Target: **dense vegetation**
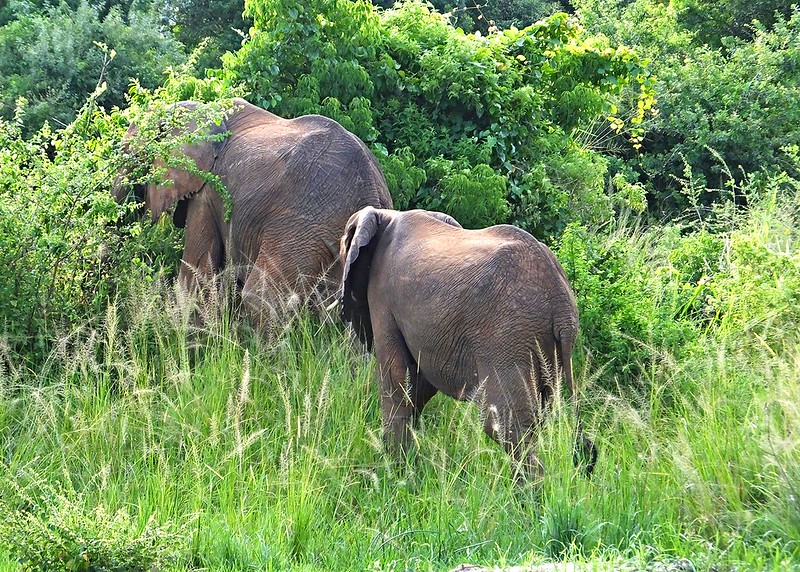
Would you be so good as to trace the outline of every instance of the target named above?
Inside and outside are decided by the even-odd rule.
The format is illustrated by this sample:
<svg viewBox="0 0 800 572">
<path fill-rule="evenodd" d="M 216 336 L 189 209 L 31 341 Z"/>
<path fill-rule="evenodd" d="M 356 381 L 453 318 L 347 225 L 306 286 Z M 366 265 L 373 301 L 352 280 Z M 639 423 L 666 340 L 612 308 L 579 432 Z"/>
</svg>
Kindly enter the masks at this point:
<svg viewBox="0 0 800 572">
<path fill-rule="evenodd" d="M 687 558 L 696 570 L 784 570 L 800 566 L 800 245 L 800 11 L 781 2 L 609 0 L 423 3 L 375 4 L 345 0 L 245 0 L 210 4 L 187 0 L 81 1 L 10 1 L 0 12 L 0 569 L 132 570 L 173 569 L 444 570 L 466 560 L 493 566 L 565 560 L 594 561 L 603 569 L 659 569 Z M 398 467 L 382 451 L 373 363 L 335 321 L 300 314 L 266 345 L 221 299 L 189 300 L 172 284 L 183 237 L 167 218 L 153 224 L 112 200 L 108 189 L 122 162 L 119 142 L 131 119 L 142 123 L 181 98 L 213 102 L 212 111 L 237 94 L 285 116 L 322 112 L 363 138 L 381 162 L 397 206 L 445 210 L 470 227 L 509 221 L 531 231 L 556 251 L 578 296 L 582 332 L 576 360 L 584 423 L 602 451 L 595 478 L 587 482 L 572 469 L 570 446 L 575 419 L 557 405 L 538 443 L 548 472 L 540 489 L 514 488 L 506 455 L 483 436 L 475 407 L 436 397 L 424 416 L 414 457 Z M 193 310 L 205 316 L 202 328 L 189 318 Z"/>
</svg>

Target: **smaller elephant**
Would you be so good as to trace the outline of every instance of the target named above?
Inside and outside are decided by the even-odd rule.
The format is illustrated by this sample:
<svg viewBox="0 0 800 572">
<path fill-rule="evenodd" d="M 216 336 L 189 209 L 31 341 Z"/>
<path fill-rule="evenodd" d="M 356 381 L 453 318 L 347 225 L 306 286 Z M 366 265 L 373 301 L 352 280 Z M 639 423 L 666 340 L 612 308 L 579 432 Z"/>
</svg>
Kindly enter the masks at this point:
<svg viewBox="0 0 800 572">
<path fill-rule="evenodd" d="M 504 447 L 529 479 L 540 480 L 544 470 L 531 445 L 554 393 L 559 390 L 562 370 L 577 416 L 577 401 L 570 358 L 578 330 L 577 307 L 565 273 L 553 253 L 533 236 L 512 225 L 500 225 L 478 230 L 465 230 L 450 215 L 420 210 L 403 212 L 365 207 L 350 217 L 340 242 L 339 258 L 344 271 L 339 296 L 343 321 L 350 322 L 362 342 L 375 351 L 385 440 L 390 448 L 404 453 L 410 443 L 410 425 L 438 390 L 454 399 L 474 401 L 481 407 L 485 432 Z M 584 461 L 587 474 L 592 474 L 598 452 L 592 442 L 583 436 L 579 423 L 574 462 Z"/>
</svg>

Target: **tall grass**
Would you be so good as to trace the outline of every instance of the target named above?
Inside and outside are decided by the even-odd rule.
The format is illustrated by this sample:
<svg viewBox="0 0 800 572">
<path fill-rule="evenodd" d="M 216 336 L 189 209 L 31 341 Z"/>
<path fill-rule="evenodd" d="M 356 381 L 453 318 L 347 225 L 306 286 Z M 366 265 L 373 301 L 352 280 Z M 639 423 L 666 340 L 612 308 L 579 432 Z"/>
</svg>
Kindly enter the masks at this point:
<svg viewBox="0 0 800 572">
<path fill-rule="evenodd" d="M 569 560 L 600 562 L 605 569 L 646 569 L 688 557 L 698 570 L 783 570 L 800 567 L 800 355 L 796 332 L 787 331 L 786 310 L 766 323 L 728 312 L 720 326 L 708 326 L 679 355 L 662 346 L 645 347 L 635 390 L 610 388 L 602 360 L 585 353 L 579 367 L 583 420 L 601 453 L 594 478 L 587 480 L 571 465 L 574 422 L 569 407 L 554 406 L 537 444 L 547 477 L 538 490 L 515 486 L 506 454 L 483 435 L 476 407 L 437 395 L 428 406 L 415 433 L 416 450 L 407 462 L 397 463 L 383 452 L 374 362 L 335 324 L 302 313 L 268 341 L 246 333 L 228 311 L 207 311 L 202 327 L 193 317 L 194 304 L 163 282 L 157 282 L 109 305 L 102 323 L 65 334 L 41 371 L 27 371 L 4 349 L 0 361 L 0 567 L 87 570 L 446 570 L 464 562 L 503 565 Z M 663 234 L 628 230 L 641 259 L 659 277 L 669 254 Z M 726 270 L 713 282 L 733 300 L 746 285 Z M 648 295 L 664 301 L 674 295 L 669 282 L 657 279 Z M 749 312 L 756 312 L 757 294 L 741 291 L 750 296 Z M 790 253 L 798 252 L 795 243 L 783 243 Z M 778 275 L 764 281 L 781 287 Z M 764 307 L 775 308 L 772 293 Z"/>
</svg>

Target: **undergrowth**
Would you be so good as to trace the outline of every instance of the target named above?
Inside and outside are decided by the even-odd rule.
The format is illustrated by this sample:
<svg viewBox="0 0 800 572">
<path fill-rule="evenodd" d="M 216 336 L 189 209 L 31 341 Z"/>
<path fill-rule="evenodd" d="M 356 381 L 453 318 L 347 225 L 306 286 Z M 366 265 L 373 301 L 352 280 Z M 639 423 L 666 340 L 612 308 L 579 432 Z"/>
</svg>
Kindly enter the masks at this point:
<svg viewBox="0 0 800 572">
<path fill-rule="evenodd" d="M 697 571 L 784 570 L 800 567 L 800 351 L 797 332 L 798 251 L 791 210 L 783 203 L 767 200 L 720 233 L 626 226 L 608 229 L 575 261 L 612 262 L 618 281 L 634 276 L 641 295 L 629 283 L 608 291 L 577 263 L 572 271 L 580 298 L 615 293 L 619 316 L 644 315 L 651 326 L 635 335 L 621 319 L 605 330 L 584 320 L 583 345 L 576 358 L 583 425 L 601 451 L 595 474 L 589 481 L 571 465 L 575 419 L 558 398 L 536 443 L 547 474 L 541 487 L 515 486 L 507 455 L 484 435 L 476 407 L 437 395 L 427 407 L 414 434 L 414 452 L 400 464 L 383 451 L 374 362 L 335 320 L 301 312 L 267 339 L 246 329 L 242 317 L 224 307 L 229 298 L 192 300 L 164 279 L 142 280 L 129 297 L 108 303 L 103 318 L 60 335 L 44 365 L 32 370 L 4 344 L 0 354 L 0 570 L 447 570 L 465 562 L 499 566 L 557 561 L 593 562 L 602 569 L 658 570 L 687 558 Z M 620 370 L 592 345 L 609 335 L 632 367 Z M 584 253 L 604 252 L 611 255 L 588 259 Z"/>
</svg>

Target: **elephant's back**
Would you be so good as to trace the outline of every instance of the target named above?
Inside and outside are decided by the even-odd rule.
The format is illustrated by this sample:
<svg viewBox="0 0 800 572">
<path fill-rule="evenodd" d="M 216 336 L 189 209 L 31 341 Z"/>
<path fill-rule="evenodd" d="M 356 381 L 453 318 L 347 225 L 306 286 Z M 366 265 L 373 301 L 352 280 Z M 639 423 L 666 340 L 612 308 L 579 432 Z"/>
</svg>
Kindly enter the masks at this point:
<svg viewBox="0 0 800 572">
<path fill-rule="evenodd" d="M 497 225 L 484 229 L 464 232 L 473 234 L 478 241 L 484 239 L 490 244 L 494 244 L 494 250 L 489 253 L 493 261 L 509 279 L 520 283 L 520 289 L 529 297 L 541 297 L 553 306 L 575 306 L 572 291 L 564 269 L 551 249 L 527 232 L 513 225 Z"/>
<path fill-rule="evenodd" d="M 391 200 L 380 166 L 372 154 L 360 140 L 337 123 L 321 116 L 306 116 L 296 119 L 271 122 L 261 128 L 255 127 L 243 132 L 226 146 L 227 180 L 238 179 L 232 186 L 244 190 L 243 202 L 248 202 L 248 208 L 269 210 L 269 206 L 261 204 L 265 192 L 271 197 L 270 204 L 278 208 L 294 208 L 300 216 L 314 219 L 336 217 L 337 226 L 343 228 L 349 215 L 367 205 L 382 208 L 391 207 Z"/>
<path fill-rule="evenodd" d="M 308 115 L 292 120 L 296 125 L 301 126 L 304 134 L 295 147 L 293 157 L 302 165 L 308 158 L 312 158 L 312 167 L 308 177 L 310 198 L 320 204 L 333 197 L 338 197 L 347 216 L 342 223 L 342 228 L 351 214 L 364 207 L 371 206 L 378 208 L 392 208 L 393 204 L 380 165 L 374 155 L 358 137 L 333 120 L 320 115 Z"/>
<path fill-rule="evenodd" d="M 244 263 L 255 258 L 263 244 L 268 241 L 276 251 L 281 248 L 280 242 L 290 243 L 296 251 L 285 256 L 311 259 L 324 267 L 334 263 L 338 249 L 338 240 L 350 215 L 364 206 L 381 207 L 391 203 L 385 181 L 376 160 L 360 141 L 332 120 L 312 116 L 289 120 L 274 116 L 268 123 L 259 123 L 235 130 L 219 158 L 221 178 L 233 196 L 231 227 L 240 231 L 234 233 L 234 254 L 240 253 Z"/>
<path fill-rule="evenodd" d="M 557 260 L 547 247 L 523 231 L 514 227 L 467 230 L 436 223 L 435 232 L 415 230 L 415 224 L 395 231 L 406 240 L 393 236 L 387 251 L 381 254 L 382 259 L 395 260 L 395 268 L 382 268 L 380 273 L 388 277 L 383 287 L 385 294 L 393 294 L 388 303 L 397 307 L 392 312 L 402 322 L 401 329 L 410 337 L 419 339 L 417 351 L 431 353 L 455 351 L 445 347 L 447 340 L 459 340 L 459 347 L 471 347 L 470 351 L 477 351 L 473 344 L 481 345 L 488 335 L 498 340 L 498 347 L 510 342 L 522 354 L 527 355 L 546 339 L 552 339 L 554 326 L 577 323 L 577 311 L 570 287 Z M 437 348 L 421 346 L 433 343 Z"/>
</svg>

